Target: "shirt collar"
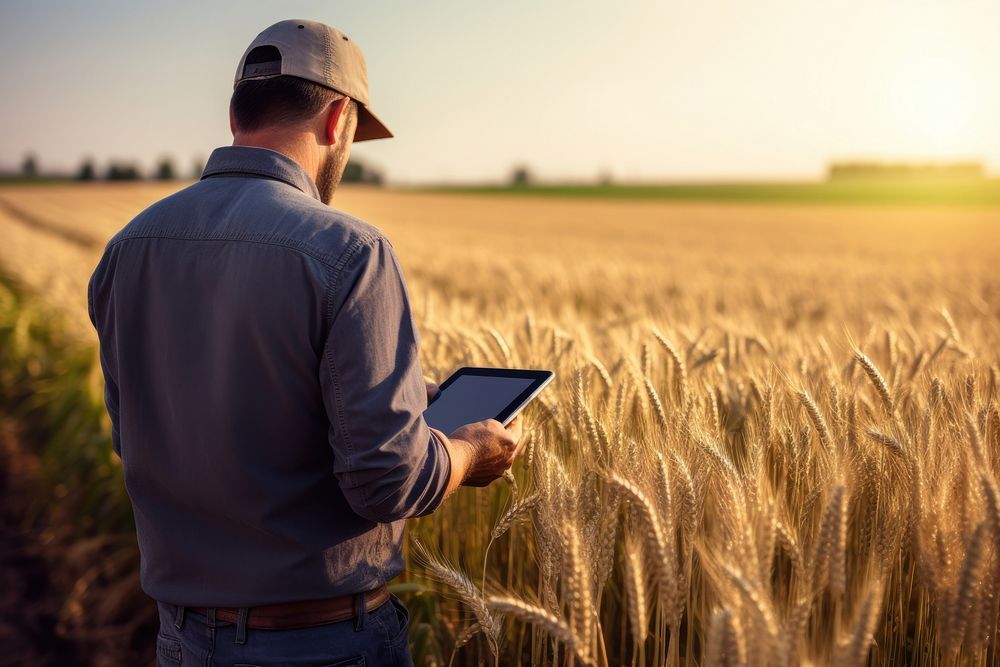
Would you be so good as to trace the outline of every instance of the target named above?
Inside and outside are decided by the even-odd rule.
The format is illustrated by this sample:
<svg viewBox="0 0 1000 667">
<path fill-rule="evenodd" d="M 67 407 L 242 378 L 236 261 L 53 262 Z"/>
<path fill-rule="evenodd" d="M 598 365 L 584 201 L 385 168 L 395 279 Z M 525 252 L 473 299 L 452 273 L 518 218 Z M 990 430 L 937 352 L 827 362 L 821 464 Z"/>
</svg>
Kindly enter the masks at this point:
<svg viewBox="0 0 1000 667">
<path fill-rule="evenodd" d="M 283 153 L 267 148 L 252 146 L 232 145 L 215 148 L 206 163 L 201 179 L 216 175 L 244 173 L 268 177 L 283 181 L 295 187 L 319 201 L 320 197 L 316 184 L 311 177 L 298 162 Z"/>
</svg>

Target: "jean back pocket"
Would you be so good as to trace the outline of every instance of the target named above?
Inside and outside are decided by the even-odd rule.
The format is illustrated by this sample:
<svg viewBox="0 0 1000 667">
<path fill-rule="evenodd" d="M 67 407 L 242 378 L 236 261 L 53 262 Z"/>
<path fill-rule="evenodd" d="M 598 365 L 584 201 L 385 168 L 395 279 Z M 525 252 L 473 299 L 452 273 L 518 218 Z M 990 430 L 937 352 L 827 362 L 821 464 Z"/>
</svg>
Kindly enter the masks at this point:
<svg viewBox="0 0 1000 667">
<path fill-rule="evenodd" d="M 157 660 L 157 665 L 166 664 L 175 664 L 180 665 L 182 662 L 182 650 L 180 642 L 161 633 L 158 633 L 156 642 Z"/>
</svg>

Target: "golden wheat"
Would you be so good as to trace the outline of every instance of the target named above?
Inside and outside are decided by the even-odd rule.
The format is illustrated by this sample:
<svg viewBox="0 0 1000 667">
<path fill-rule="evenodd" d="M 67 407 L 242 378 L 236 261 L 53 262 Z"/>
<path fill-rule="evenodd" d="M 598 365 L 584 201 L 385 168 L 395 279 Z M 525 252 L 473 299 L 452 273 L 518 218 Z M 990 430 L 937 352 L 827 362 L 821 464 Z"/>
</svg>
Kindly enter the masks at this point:
<svg viewBox="0 0 1000 667">
<path fill-rule="evenodd" d="M 415 618 L 414 647 L 431 646 L 417 661 L 429 665 L 448 653 L 464 664 L 565 664 L 567 657 L 596 665 L 798 664 L 984 665 L 1000 652 L 1000 414 L 997 397 L 1000 369 L 1000 234 L 995 211 L 551 200 L 419 194 L 344 187 L 336 205 L 379 226 L 400 252 L 421 336 L 423 373 L 440 381 L 461 364 L 553 368 L 557 379 L 525 411 L 526 450 L 504 483 L 461 491 L 432 515 L 411 523 L 409 530 L 435 555 L 423 560 L 415 543 L 405 580 L 413 599 L 433 609 Z M 105 240 L 133 213 L 169 190 L 121 187 L 2 190 L 0 263 L 67 313 L 82 337 L 91 339 L 84 284 Z M 466 572 L 485 573 L 475 584 Z"/>
</svg>

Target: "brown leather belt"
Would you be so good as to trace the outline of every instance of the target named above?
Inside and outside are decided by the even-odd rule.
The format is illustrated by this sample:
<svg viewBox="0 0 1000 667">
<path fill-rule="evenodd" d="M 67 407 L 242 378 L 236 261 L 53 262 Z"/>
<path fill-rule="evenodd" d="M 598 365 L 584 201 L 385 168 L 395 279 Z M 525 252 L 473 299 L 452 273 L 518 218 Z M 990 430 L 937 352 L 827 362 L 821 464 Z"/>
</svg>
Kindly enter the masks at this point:
<svg viewBox="0 0 1000 667">
<path fill-rule="evenodd" d="M 353 618 L 356 614 L 358 593 L 338 597 L 261 605 L 248 608 L 246 627 L 262 629 L 282 629 L 315 626 Z M 370 612 L 390 599 L 388 588 L 384 585 L 379 588 L 365 593 L 366 610 Z M 240 608 L 232 607 L 216 607 L 216 620 L 236 624 L 239 618 Z M 188 607 L 188 609 L 207 616 L 209 607 Z"/>
</svg>

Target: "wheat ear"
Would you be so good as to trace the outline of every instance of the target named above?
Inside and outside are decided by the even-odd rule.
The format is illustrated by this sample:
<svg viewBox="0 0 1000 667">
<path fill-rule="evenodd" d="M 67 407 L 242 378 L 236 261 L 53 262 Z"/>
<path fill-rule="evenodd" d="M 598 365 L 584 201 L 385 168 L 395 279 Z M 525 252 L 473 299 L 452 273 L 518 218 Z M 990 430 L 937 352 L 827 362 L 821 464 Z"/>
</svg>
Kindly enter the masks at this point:
<svg viewBox="0 0 1000 667">
<path fill-rule="evenodd" d="M 579 659 L 586 663 L 591 663 L 590 657 L 579 643 L 569 626 L 553 614 L 537 606 L 513 597 L 503 596 L 490 596 L 486 602 L 488 607 L 502 613 L 506 613 L 527 623 L 537 626 L 546 632 L 551 637 L 573 649 Z"/>
<path fill-rule="evenodd" d="M 706 651 L 706 659 L 703 664 L 716 667 L 734 667 L 747 665 L 747 659 L 746 644 L 742 626 L 733 609 L 723 608 L 715 611 L 712 615 L 709 632 L 709 639 Z"/>
<path fill-rule="evenodd" d="M 808 391 L 803 390 L 798 393 L 799 397 L 818 433 L 822 446 L 828 451 L 832 451 L 832 442 L 829 428 L 823 415 Z"/>
<path fill-rule="evenodd" d="M 895 410 L 894 402 L 889 387 L 880 371 L 867 355 L 860 350 L 855 350 L 855 358 L 862 368 L 875 388 L 881 399 L 886 412 L 890 415 L 894 414 Z"/>
</svg>

